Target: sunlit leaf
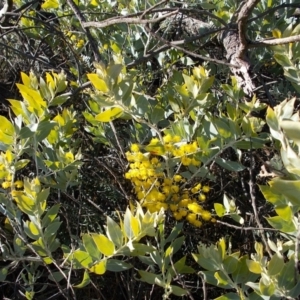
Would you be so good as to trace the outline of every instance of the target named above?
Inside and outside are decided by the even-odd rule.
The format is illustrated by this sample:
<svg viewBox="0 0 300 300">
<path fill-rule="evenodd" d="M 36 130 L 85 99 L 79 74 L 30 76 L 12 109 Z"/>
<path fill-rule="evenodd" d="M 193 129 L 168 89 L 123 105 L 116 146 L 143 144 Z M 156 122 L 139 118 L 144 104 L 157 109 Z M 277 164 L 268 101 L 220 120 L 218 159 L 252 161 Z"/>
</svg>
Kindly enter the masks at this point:
<svg viewBox="0 0 300 300">
<path fill-rule="evenodd" d="M 98 275 L 101 275 L 105 273 L 106 271 L 106 260 L 103 260 L 94 265 L 89 269 L 89 271 L 94 273 Z"/>
<path fill-rule="evenodd" d="M 114 108 L 110 108 L 103 112 L 95 116 L 95 120 L 102 122 L 110 122 L 117 118 L 118 118 L 123 114 L 123 110 L 121 108 L 117 107 L 112 107 Z"/>
<path fill-rule="evenodd" d="M 88 79 L 92 82 L 93 86 L 98 90 L 104 93 L 106 93 L 110 90 L 109 89 L 107 85 L 103 79 L 99 78 L 97 74 L 87 74 Z"/>
<path fill-rule="evenodd" d="M 101 234 L 97 234 L 93 233 L 91 235 L 97 247 L 100 252 L 107 256 L 112 256 L 115 250 L 115 246 L 113 242 L 108 239 L 105 235 Z"/>
<path fill-rule="evenodd" d="M 46 1 L 42 4 L 41 8 L 42 6 L 42 9 L 55 9 L 59 7 L 59 3 L 58 0 L 44 0 Z"/>
</svg>

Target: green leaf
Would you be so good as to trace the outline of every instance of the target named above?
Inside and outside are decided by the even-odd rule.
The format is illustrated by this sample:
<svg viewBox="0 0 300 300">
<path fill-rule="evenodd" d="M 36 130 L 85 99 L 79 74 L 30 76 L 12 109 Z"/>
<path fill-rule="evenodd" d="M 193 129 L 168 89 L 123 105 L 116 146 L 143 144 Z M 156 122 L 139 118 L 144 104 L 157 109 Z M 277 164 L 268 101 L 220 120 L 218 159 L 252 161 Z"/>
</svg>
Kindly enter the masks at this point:
<svg viewBox="0 0 300 300">
<path fill-rule="evenodd" d="M 23 194 L 16 194 L 18 195 L 14 196 L 14 200 L 15 200 L 19 209 L 26 214 L 30 215 L 34 215 L 35 211 L 35 204 L 34 200 Z"/>
<path fill-rule="evenodd" d="M 121 253 L 119 252 L 121 254 L 131 256 L 139 256 L 144 255 L 147 253 L 151 253 L 156 249 L 152 246 L 139 243 L 131 243 L 130 249 L 128 248 L 126 249 L 125 247 L 125 253 L 123 250 Z"/>
<path fill-rule="evenodd" d="M 288 202 L 285 197 L 281 194 L 280 195 L 273 190 L 270 186 L 264 186 L 260 185 L 259 187 L 265 198 L 265 199 L 276 207 L 279 206 L 284 206 L 288 205 Z"/>
<path fill-rule="evenodd" d="M 57 222 L 53 222 L 47 227 L 46 228 L 44 232 L 44 237 L 47 241 L 51 236 L 56 235 L 57 232 L 62 222 L 56 221 Z"/>
<path fill-rule="evenodd" d="M 268 183 L 269 184 L 273 191 L 278 193 L 279 195 L 282 194 L 286 197 L 287 197 L 290 202 L 297 207 L 300 206 L 300 200 L 298 196 L 298 194 L 300 190 L 300 180 L 295 180 L 293 181 L 291 180 L 275 179 Z"/>
<path fill-rule="evenodd" d="M 230 171 L 239 172 L 244 170 L 246 168 L 243 165 L 237 162 L 223 159 L 224 158 L 217 157 L 215 161 L 216 161 L 217 165 L 218 164 L 225 169 L 229 170 Z"/>
<path fill-rule="evenodd" d="M 156 124 L 163 120 L 165 120 L 165 109 L 164 109 L 160 106 L 156 105 L 158 106 L 155 106 L 149 117 L 149 118 L 153 124 Z"/>
<path fill-rule="evenodd" d="M 43 216 L 42 223 L 42 227 L 47 227 L 56 217 L 60 208 L 60 204 L 55 204 L 57 205 L 54 205 L 49 209 L 44 217 Z"/>
<path fill-rule="evenodd" d="M 214 299 L 215 300 L 239 300 L 241 299 L 238 294 L 234 293 L 227 293 L 219 297 Z"/>
<path fill-rule="evenodd" d="M 14 251 L 17 256 L 22 257 L 25 252 L 27 248 L 24 243 L 19 237 L 15 236 L 13 242 L 14 247 Z"/>
<path fill-rule="evenodd" d="M 50 188 L 46 188 L 41 191 L 38 192 L 36 200 L 37 211 L 40 216 L 43 214 L 46 208 L 46 201 L 50 193 Z M 37 189 L 39 190 L 40 188 L 38 185 Z M 26 188 L 26 181 L 25 183 L 25 190 Z M 34 189 L 33 190 L 34 192 Z"/>
<path fill-rule="evenodd" d="M 101 259 L 102 257 L 102 255 L 100 251 L 98 250 L 93 238 L 88 234 L 83 234 L 82 237 L 83 244 L 86 250 L 93 259 L 94 260 L 96 261 Z"/>
<path fill-rule="evenodd" d="M 210 271 L 214 271 L 219 269 L 219 265 L 217 264 L 212 260 L 206 258 L 199 254 L 196 254 L 192 253 L 192 255 L 195 261 L 203 268 Z"/>
<path fill-rule="evenodd" d="M 177 223 L 173 228 L 171 232 L 167 238 L 166 237 L 165 244 L 170 242 L 174 240 L 179 234 L 181 231 L 183 227 L 183 222 L 179 222 L 181 223 Z"/>
<path fill-rule="evenodd" d="M 17 161 L 15 165 L 15 169 L 18 170 L 22 169 L 31 161 L 27 159 L 22 159 L 18 161 Z"/>
<path fill-rule="evenodd" d="M 39 142 L 46 138 L 49 134 L 52 129 L 54 129 L 55 126 L 57 126 L 57 123 L 53 121 L 42 121 L 40 122 L 39 123 L 36 132 L 36 141 Z"/>
<path fill-rule="evenodd" d="M 226 275 L 221 271 L 216 271 L 214 275 L 217 280 L 218 284 L 219 285 L 223 286 L 223 285 L 227 286 L 225 285 L 230 285 L 231 283 Z"/>
<path fill-rule="evenodd" d="M 0 281 L 3 282 L 4 282 L 8 273 L 8 269 L 4 267 L 0 269 Z"/>
<path fill-rule="evenodd" d="M 119 272 L 125 271 L 133 267 L 131 264 L 124 262 L 120 260 L 113 259 L 109 259 L 106 264 L 106 267 L 108 271 Z"/>
<path fill-rule="evenodd" d="M 43 241 L 41 237 L 36 241 L 31 243 L 31 244 L 34 249 L 40 256 L 45 257 L 47 256 L 47 253 L 45 249 L 46 249 Z"/>
<path fill-rule="evenodd" d="M 93 233 L 91 235 L 99 251 L 105 255 L 106 256 L 110 256 L 114 254 L 115 250 L 115 246 L 113 242 L 108 239 L 105 235 Z"/>
<path fill-rule="evenodd" d="M 93 262 L 91 256 L 86 252 L 81 250 L 77 250 L 73 253 L 73 257 L 74 267 L 77 268 L 83 267 L 84 268 L 89 268 Z"/>
<path fill-rule="evenodd" d="M 123 241 L 124 237 L 119 225 L 111 218 L 108 215 L 107 218 L 107 226 L 106 230 L 107 236 L 116 246 L 118 248 L 119 248 L 123 245 Z"/>
<path fill-rule="evenodd" d="M 292 289 L 295 285 L 295 262 L 294 257 L 290 257 L 292 258 L 286 263 L 281 271 L 277 276 L 278 284 L 278 288 L 288 290 Z M 298 276 L 298 280 L 299 282 L 299 278 Z"/>
<path fill-rule="evenodd" d="M 266 276 L 264 276 L 260 279 L 259 284 L 259 286 L 261 294 L 267 296 L 272 296 L 274 293 L 276 288 L 274 282 L 270 280 L 272 279 Z"/>
<path fill-rule="evenodd" d="M 62 275 L 62 272 L 50 272 L 52 273 L 48 275 L 48 279 L 52 281 L 57 282 L 61 281 L 63 279 L 68 276 L 69 270 L 64 270 Z M 65 277 L 64 275 L 65 273 Z"/>
<path fill-rule="evenodd" d="M 274 254 L 268 264 L 268 273 L 270 276 L 274 276 L 281 272 L 284 266 L 284 262 L 283 257 L 278 255 L 279 254 Z"/>
<path fill-rule="evenodd" d="M 252 273 L 257 274 L 261 274 L 262 270 L 260 263 L 255 261 L 249 260 L 247 258 L 246 262 L 249 269 Z"/>
<path fill-rule="evenodd" d="M 231 129 L 230 128 L 226 121 L 222 119 L 213 118 L 212 123 L 216 126 L 217 130 L 221 137 L 226 138 L 230 138 L 232 135 Z"/>
<path fill-rule="evenodd" d="M 293 67 L 293 64 L 287 56 L 288 55 L 282 54 L 277 53 L 273 55 L 275 56 L 274 57 L 277 62 L 283 67 L 286 68 Z"/>
<path fill-rule="evenodd" d="M 88 285 L 91 281 L 90 282 L 90 277 L 87 271 L 85 270 L 83 277 L 82 282 L 76 285 L 73 286 L 76 288 L 82 288 Z"/>
<path fill-rule="evenodd" d="M 227 256 L 224 260 L 223 262 L 224 266 L 224 268 L 228 274 L 232 274 L 236 269 L 238 265 L 238 261 L 235 257 L 229 256 Z"/>
<path fill-rule="evenodd" d="M 113 64 L 109 66 L 107 70 L 107 73 L 110 78 L 113 82 L 117 82 L 118 77 L 120 74 L 122 70 L 123 66 L 120 64 Z"/>
<path fill-rule="evenodd" d="M 291 220 L 287 221 L 282 218 L 283 217 L 277 216 L 273 216 L 275 217 L 266 218 L 269 224 L 274 228 L 287 233 L 291 233 L 296 231 L 297 229 L 293 221 Z"/>
<path fill-rule="evenodd" d="M 178 260 L 175 264 L 168 269 L 168 271 L 172 276 L 173 277 L 177 274 L 191 274 L 195 272 L 195 271 L 192 267 L 188 266 L 185 264 L 186 260 L 186 256 L 183 256 L 182 258 Z M 174 270 L 175 268 L 175 272 Z"/>
<path fill-rule="evenodd" d="M 146 271 L 140 270 L 138 270 L 139 275 L 141 276 L 140 280 L 147 283 L 152 285 L 156 283 L 156 279 L 162 280 L 162 276 L 160 275 L 154 274 Z"/>
<path fill-rule="evenodd" d="M 188 292 L 184 289 L 180 287 L 172 285 L 169 287 L 171 288 L 171 292 L 175 295 L 181 297 L 185 296 L 185 294 L 186 296 Z"/>
<path fill-rule="evenodd" d="M 201 271 L 201 274 L 203 274 L 205 281 L 206 282 L 212 285 L 220 287 L 224 289 L 232 289 L 232 286 L 230 284 L 224 285 L 223 286 L 220 282 L 218 285 L 218 281 L 215 277 L 215 271 Z"/>
<path fill-rule="evenodd" d="M 60 95 L 55 97 L 54 97 L 49 104 L 49 108 L 51 106 L 58 106 L 64 104 L 69 98 L 69 96 Z"/>
<path fill-rule="evenodd" d="M 255 282 L 256 280 L 260 275 L 261 274 L 257 274 L 251 273 L 247 265 L 248 255 L 245 255 L 239 258 L 237 267 L 233 273 L 231 275 L 233 279 L 233 281 L 237 283 L 237 284 L 246 283 L 247 281 L 251 281 Z"/>
<path fill-rule="evenodd" d="M 183 77 L 188 91 L 192 94 L 193 98 L 196 98 L 198 94 L 199 90 L 197 86 L 197 83 L 189 76 L 185 74 L 182 74 Z"/>
<path fill-rule="evenodd" d="M 293 218 L 293 212 L 291 207 L 287 205 L 283 206 L 277 206 L 275 209 L 276 213 L 282 218 L 286 221 L 290 222 L 289 221 Z"/>
<path fill-rule="evenodd" d="M 200 4 L 203 9 L 206 10 L 216 9 L 218 7 L 214 4 L 203 2 Z"/>
</svg>

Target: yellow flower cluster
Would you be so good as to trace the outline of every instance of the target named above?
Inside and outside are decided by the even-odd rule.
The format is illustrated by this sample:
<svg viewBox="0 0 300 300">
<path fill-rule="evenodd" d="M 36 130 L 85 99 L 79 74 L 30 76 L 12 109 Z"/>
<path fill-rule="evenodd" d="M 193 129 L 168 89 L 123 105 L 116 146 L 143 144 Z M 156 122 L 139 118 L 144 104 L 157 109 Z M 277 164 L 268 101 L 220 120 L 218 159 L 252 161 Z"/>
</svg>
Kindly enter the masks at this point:
<svg viewBox="0 0 300 300">
<path fill-rule="evenodd" d="M 163 137 L 163 144 L 156 137 L 150 141 L 149 145 L 144 148 L 151 153 L 142 153 L 139 145 L 135 144 L 131 145 L 131 151 L 126 153 L 127 160 L 129 161 L 129 170 L 125 174 L 125 178 L 130 180 L 134 186 L 134 191 L 138 199 L 142 204 L 142 206 L 146 208 L 151 212 L 159 211 L 162 208 L 166 210 L 170 210 L 176 220 L 181 220 L 185 218 L 188 222 L 197 227 L 201 227 L 203 221 L 214 221 L 209 211 L 205 210 L 199 203 L 206 201 L 206 195 L 210 190 L 209 186 L 203 186 L 198 183 L 189 188 L 180 189 L 180 185 L 187 181 L 180 174 L 176 174 L 169 178 L 166 171 L 166 165 L 164 159 L 166 157 L 177 160 L 184 166 L 194 165 L 198 167 L 201 163 L 195 155 L 199 151 L 197 142 L 189 143 L 182 143 L 180 136 L 167 135 Z"/>
<path fill-rule="evenodd" d="M 11 181 L 11 177 L 7 177 L 5 181 L 3 181 L 1 185 L 3 189 L 7 189 L 11 187 L 12 187 L 12 185 L 16 188 L 20 189 L 23 188 L 24 185 L 22 181 L 20 180 L 18 180 L 13 183 Z"/>
</svg>

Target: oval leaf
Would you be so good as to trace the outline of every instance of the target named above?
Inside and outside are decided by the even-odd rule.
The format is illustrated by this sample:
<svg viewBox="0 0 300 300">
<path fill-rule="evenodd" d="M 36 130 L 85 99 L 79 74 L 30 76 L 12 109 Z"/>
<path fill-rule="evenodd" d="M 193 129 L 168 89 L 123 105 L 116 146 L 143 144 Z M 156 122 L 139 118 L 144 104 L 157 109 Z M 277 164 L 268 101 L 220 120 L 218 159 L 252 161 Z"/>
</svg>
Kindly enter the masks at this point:
<svg viewBox="0 0 300 300">
<path fill-rule="evenodd" d="M 95 117 L 95 120 L 102 122 L 110 122 L 119 117 L 122 115 L 123 111 L 121 108 L 117 107 L 112 107 L 114 108 L 110 108 L 103 112 L 99 114 Z"/>
</svg>

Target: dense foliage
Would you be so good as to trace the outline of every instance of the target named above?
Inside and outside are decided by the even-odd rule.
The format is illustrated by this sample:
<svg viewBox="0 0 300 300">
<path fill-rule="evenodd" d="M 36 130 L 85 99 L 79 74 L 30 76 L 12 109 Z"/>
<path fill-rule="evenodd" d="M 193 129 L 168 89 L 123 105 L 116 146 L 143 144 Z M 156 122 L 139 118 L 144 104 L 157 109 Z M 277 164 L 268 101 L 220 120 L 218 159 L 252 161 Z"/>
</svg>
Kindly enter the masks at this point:
<svg viewBox="0 0 300 300">
<path fill-rule="evenodd" d="M 300 299 L 299 250 L 300 228 L 300 139 L 299 92 L 300 26 L 298 22 L 298 1 L 262 0 L 237 1 L 233 0 L 149 1 L 47 0 L 5 0 L 0 9 L 0 65 L 1 69 L 0 82 L 1 109 L 0 122 L 0 295 L 9 299 L 149 299 L 272 299 Z"/>
</svg>

